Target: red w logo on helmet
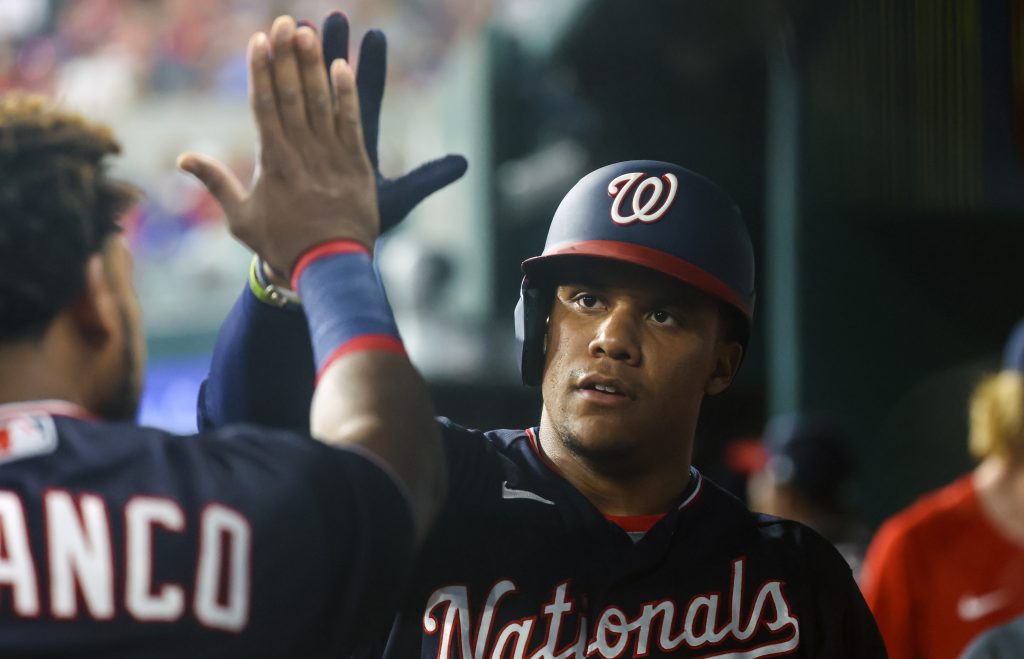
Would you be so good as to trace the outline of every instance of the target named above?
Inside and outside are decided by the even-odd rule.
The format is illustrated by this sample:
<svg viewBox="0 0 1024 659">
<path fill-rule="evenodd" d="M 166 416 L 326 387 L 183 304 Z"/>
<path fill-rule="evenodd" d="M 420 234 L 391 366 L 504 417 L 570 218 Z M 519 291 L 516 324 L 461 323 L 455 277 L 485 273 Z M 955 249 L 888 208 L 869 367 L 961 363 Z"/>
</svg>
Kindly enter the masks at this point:
<svg viewBox="0 0 1024 659">
<path fill-rule="evenodd" d="M 664 174 L 661 178 L 653 176 L 645 178 L 637 187 L 636 182 L 646 175 L 642 172 L 623 174 L 613 179 L 608 185 L 608 194 L 614 198 L 611 209 L 611 219 L 618 225 L 628 225 L 636 222 L 653 223 L 662 218 L 675 200 L 678 189 L 677 177 L 671 173 Z M 635 187 L 631 202 L 632 214 L 623 216 L 621 208 L 626 198 Z M 667 191 L 663 181 L 668 183 Z M 646 201 L 641 200 L 646 196 Z"/>
</svg>

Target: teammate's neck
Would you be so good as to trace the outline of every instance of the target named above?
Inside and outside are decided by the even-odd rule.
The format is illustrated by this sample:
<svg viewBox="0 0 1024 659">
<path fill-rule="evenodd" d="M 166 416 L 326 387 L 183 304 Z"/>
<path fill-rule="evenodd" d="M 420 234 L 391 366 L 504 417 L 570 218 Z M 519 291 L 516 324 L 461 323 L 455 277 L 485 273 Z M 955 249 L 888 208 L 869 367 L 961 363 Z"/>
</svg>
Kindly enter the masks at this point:
<svg viewBox="0 0 1024 659">
<path fill-rule="evenodd" d="M 978 495 L 982 508 L 997 528 L 1019 544 L 1024 545 L 1024 463 L 994 456 L 985 459 L 977 466 L 972 474 L 973 483 Z"/>
<path fill-rule="evenodd" d="M 65 350 L 63 344 L 49 332 L 39 339 L 0 344 L 0 404 L 39 400 L 62 400 L 88 407 L 85 391 L 91 378 L 90 370 L 77 359 L 73 351 Z"/>
<path fill-rule="evenodd" d="M 545 459 L 604 515 L 621 516 L 639 516 L 665 513 L 672 509 L 690 481 L 690 456 L 685 447 L 681 447 L 677 454 L 660 456 L 634 469 L 617 469 L 611 472 L 567 448 L 560 439 L 545 415 L 542 416 L 537 446 Z"/>
</svg>

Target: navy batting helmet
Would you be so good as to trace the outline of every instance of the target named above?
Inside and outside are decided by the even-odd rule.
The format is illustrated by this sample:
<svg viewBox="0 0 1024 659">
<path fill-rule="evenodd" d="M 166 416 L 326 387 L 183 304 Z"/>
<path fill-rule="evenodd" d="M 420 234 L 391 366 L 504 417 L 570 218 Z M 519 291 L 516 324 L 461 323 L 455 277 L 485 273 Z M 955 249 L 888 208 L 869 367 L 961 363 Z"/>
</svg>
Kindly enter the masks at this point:
<svg viewBox="0 0 1024 659">
<path fill-rule="evenodd" d="M 520 367 L 524 383 L 536 386 L 541 380 L 544 362 L 544 339 L 552 298 L 549 290 L 544 290 L 546 268 L 571 256 L 599 257 L 632 263 L 669 275 L 708 294 L 740 312 L 746 323 L 744 336 L 748 335 L 755 302 L 753 246 L 735 203 L 709 180 L 675 164 L 639 159 L 605 166 L 583 177 L 563 199 L 553 217 L 542 255 L 524 260 L 521 296 L 516 309 L 516 333 L 520 351 Z"/>
</svg>

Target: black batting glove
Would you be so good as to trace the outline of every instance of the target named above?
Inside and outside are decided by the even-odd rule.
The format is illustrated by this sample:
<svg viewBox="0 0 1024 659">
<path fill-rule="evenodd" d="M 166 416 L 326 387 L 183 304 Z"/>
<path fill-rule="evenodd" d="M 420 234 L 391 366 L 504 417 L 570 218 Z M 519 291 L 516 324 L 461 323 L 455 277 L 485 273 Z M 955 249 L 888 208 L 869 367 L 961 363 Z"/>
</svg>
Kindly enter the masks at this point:
<svg viewBox="0 0 1024 659">
<path fill-rule="evenodd" d="M 424 164 L 398 178 L 387 178 L 380 173 L 378 153 L 379 122 L 387 69 L 387 43 L 383 31 L 375 29 L 369 31 L 362 40 L 356 79 L 365 146 L 377 183 L 381 234 L 400 223 L 412 209 L 427 197 L 462 177 L 469 165 L 463 156 L 451 154 Z M 350 28 L 347 16 L 341 12 L 333 12 L 324 21 L 322 31 L 322 44 L 324 60 L 328 68 L 335 59 L 348 59 Z"/>
</svg>

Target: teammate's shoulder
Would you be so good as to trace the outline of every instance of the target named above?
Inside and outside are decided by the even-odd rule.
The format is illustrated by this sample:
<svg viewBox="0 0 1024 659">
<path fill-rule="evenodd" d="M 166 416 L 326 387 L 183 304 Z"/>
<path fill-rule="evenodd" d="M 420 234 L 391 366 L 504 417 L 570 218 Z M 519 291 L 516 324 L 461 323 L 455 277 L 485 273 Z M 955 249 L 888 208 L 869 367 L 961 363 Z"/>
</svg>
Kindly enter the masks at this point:
<svg viewBox="0 0 1024 659">
<path fill-rule="evenodd" d="M 234 479 L 256 488 L 266 479 L 271 478 L 286 484 L 285 488 L 309 492 L 329 490 L 331 496 L 341 489 L 348 495 L 357 490 L 379 494 L 386 490 L 397 492 L 403 501 L 408 501 L 409 495 L 402 481 L 387 462 L 371 450 L 359 445 L 338 445 L 322 442 L 305 433 L 238 422 L 188 436 L 166 435 L 170 442 L 166 453 L 180 465 L 187 465 L 206 474 L 208 478 L 215 479 L 221 474 L 230 473 Z M 296 472 L 304 475 L 301 479 L 288 478 Z"/>
<path fill-rule="evenodd" d="M 308 464 L 316 471 L 328 472 L 343 465 L 360 469 L 367 463 L 373 465 L 374 469 L 384 471 L 393 479 L 392 471 L 373 452 L 357 445 L 337 445 L 324 443 L 307 434 L 289 430 L 245 423 L 235 423 L 189 436 L 170 436 L 180 446 L 194 446 L 204 453 L 221 455 L 229 459 L 238 459 L 247 464 L 273 464 L 281 460 L 295 466 Z"/>
<path fill-rule="evenodd" d="M 90 440 L 121 445 L 131 448 L 140 448 L 150 444 L 173 446 L 193 446 L 192 442 L 198 441 L 211 445 L 262 441 L 292 443 L 299 445 L 312 444 L 310 438 L 291 431 L 264 427 L 246 423 L 229 424 L 218 428 L 201 430 L 193 433 L 176 433 L 165 429 L 122 421 L 85 420 L 62 417 L 56 417 L 62 437 L 86 437 Z M 124 443 L 120 441 L 129 439 L 134 443 Z"/>
<path fill-rule="evenodd" d="M 976 493 L 971 475 L 966 474 L 945 485 L 924 494 L 906 509 L 906 517 L 912 520 L 958 514 L 971 507 L 976 497 Z"/>
<path fill-rule="evenodd" d="M 314 441 L 310 436 L 286 429 L 274 428 L 247 423 L 232 423 L 214 429 L 202 430 L 193 435 L 183 436 L 183 438 L 225 443 L 234 443 L 247 441 L 279 443 L 305 448 L 312 446 L 320 446 L 319 442 Z"/>
<path fill-rule="evenodd" d="M 117 422 L 57 416 L 52 418 L 58 433 L 63 450 L 81 459 L 93 456 L 111 459 L 119 455 L 146 452 L 150 446 L 170 440 L 174 435 L 164 430 L 141 426 L 127 422 Z"/>
<path fill-rule="evenodd" d="M 969 474 L 965 475 L 937 489 L 925 493 L 908 506 L 888 518 L 879 528 L 878 536 L 908 537 L 917 537 L 928 538 L 936 535 L 943 536 L 953 527 L 962 527 L 975 519 L 977 508 L 975 491 Z"/>
<path fill-rule="evenodd" d="M 153 427 L 126 423 L 98 423 L 79 428 L 77 432 L 86 433 L 79 445 L 81 450 L 94 450 L 109 459 L 112 452 L 132 453 L 131 458 L 141 465 L 148 462 L 162 465 L 172 463 L 180 465 L 186 464 L 231 465 L 234 470 L 243 465 L 247 468 L 260 464 L 276 464 L 296 466 L 306 464 L 327 468 L 340 462 L 351 463 L 378 462 L 373 456 L 356 447 L 339 447 L 317 441 L 307 434 L 285 429 L 272 428 L 248 423 L 236 423 L 188 434 L 180 434 Z"/>
</svg>

